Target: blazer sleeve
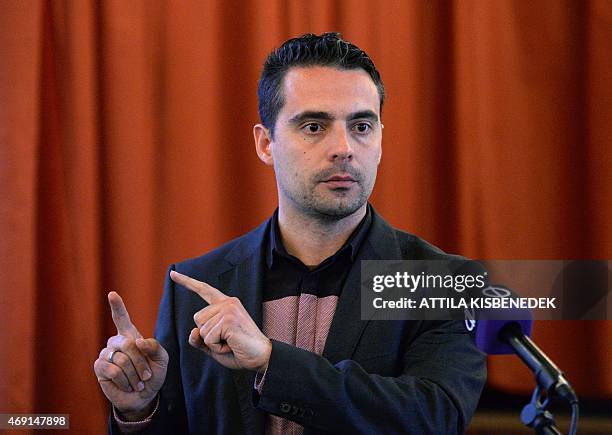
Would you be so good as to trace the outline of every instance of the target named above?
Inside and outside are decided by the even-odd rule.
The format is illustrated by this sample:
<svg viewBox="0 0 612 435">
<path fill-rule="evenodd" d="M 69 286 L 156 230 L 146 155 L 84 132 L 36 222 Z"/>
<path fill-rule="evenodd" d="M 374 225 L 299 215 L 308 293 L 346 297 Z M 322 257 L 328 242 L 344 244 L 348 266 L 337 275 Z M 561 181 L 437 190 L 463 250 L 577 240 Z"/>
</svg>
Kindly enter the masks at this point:
<svg viewBox="0 0 612 435">
<path fill-rule="evenodd" d="M 294 421 L 317 432 L 368 434 L 398 434 L 452 434 L 464 432 L 476 407 L 486 379 L 486 357 L 477 348 L 462 322 L 450 321 L 446 322 L 423 322 L 423 330 L 403 352 L 400 374 L 396 378 L 367 373 L 355 360 L 344 360 L 334 364 L 321 356 L 277 341 L 273 341 L 273 349 L 261 394 L 254 393 L 254 404 L 262 410 Z"/>
</svg>

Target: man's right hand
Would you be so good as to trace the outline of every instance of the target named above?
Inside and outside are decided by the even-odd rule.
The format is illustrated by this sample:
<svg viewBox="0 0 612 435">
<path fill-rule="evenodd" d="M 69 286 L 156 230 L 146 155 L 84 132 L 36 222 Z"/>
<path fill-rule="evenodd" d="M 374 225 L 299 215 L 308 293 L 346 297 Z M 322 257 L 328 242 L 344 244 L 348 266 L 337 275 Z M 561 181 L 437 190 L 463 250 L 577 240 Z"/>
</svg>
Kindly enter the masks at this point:
<svg viewBox="0 0 612 435">
<path fill-rule="evenodd" d="M 103 392 L 125 419 L 135 421 L 143 419 L 152 412 L 155 405 L 154 399 L 164 383 L 169 359 L 167 351 L 153 338 L 144 339 L 136 327 L 132 324 L 127 310 L 120 296 L 115 292 L 109 292 L 108 298 L 112 313 L 113 321 L 117 329 L 117 335 L 110 337 L 105 348 L 101 350 L 98 358 L 94 363 L 94 370 Z"/>
</svg>

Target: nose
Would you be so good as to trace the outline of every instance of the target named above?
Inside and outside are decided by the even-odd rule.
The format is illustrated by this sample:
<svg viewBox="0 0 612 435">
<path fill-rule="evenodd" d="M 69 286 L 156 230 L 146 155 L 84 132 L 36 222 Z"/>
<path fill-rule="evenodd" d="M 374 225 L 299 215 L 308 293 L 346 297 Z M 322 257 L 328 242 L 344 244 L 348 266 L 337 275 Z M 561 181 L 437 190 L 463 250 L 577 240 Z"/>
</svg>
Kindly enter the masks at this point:
<svg viewBox="0 0 612 435">
<path fill-rule="evenodd" d="M 335 129 L 335 134 L 331 136 L 328 151 L 328 157 L 330 161 L 335 162 L 335 161 L 352 160 L 354 151 L 350 141 L 350 137 L 349 132 L 346 131 L 346 128 L 339 128 L 341 127 Z"/>
</svg>

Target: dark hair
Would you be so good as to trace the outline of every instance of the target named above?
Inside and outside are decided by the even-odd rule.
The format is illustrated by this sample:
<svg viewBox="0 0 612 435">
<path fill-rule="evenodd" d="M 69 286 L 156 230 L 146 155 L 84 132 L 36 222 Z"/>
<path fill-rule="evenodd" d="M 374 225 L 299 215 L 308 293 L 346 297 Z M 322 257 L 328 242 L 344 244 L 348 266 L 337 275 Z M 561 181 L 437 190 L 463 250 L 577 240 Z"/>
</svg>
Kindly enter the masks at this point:
<svg viewBox="0 0 612 435">
<path fill-rule="evenodd" d="M 277 117 L 284 104 L 284 96 L 282 92 L 282 83 L 285 75 L 291 67 L 326 66 L 348 70 L 361 68 L 369 74 L 377 88 L 379 94 L 381 110 L 384 100 L 384 87 L 379 73 L 369 56 L 362 50 L 350 42 L 343 40 L 340 34 L 336 32 L 328 32 L 320 35 L 306 34 L 296 38 L 289 39 L 278 48 L 269 54 L 264 63 L 258 86 L 258 103 L 259 115 L 262 123 L 274 136 L 274 128 Z"/>
</svg>

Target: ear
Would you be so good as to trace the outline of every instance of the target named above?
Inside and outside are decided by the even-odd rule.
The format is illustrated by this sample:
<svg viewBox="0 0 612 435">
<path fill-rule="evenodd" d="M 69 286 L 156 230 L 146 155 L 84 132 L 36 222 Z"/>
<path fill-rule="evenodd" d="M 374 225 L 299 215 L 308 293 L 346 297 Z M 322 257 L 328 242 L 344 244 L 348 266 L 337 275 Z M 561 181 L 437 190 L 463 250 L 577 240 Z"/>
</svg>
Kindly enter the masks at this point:
<svg viewBox="0 0 612 435">
<path fill-rule="evenodd" d="M 261 124 L 256 124 L 253 128 L 253 133 L 256 151 L 257 154 L 261 161 L 267 165 L 272 166 L 273 164 L 273 159 L 271 149 L 272 140 L 270 132 L 266 127 Z"/>
</svg>

